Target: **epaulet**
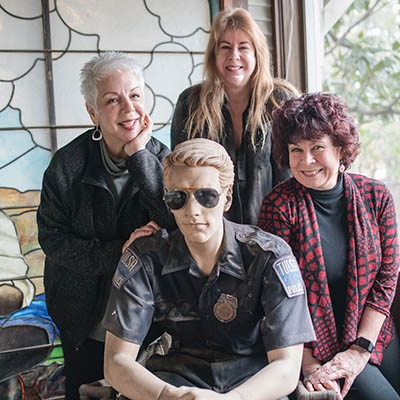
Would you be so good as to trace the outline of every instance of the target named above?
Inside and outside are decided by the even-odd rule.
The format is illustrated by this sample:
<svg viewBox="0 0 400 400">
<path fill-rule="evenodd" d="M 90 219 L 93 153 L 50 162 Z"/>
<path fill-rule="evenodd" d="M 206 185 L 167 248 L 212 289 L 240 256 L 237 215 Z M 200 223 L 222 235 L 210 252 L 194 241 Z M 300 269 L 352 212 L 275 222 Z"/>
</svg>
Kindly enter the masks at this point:
<svg viewBox="0 0 400 400">
<path fill-rule="evenodd" d="M 291 253 L 289 245 L 281 238 L 274 234 L 264 231 L 260 228 L 253 226 L 249 226 L 249 229 L 245 230 L 241 230 L 235 233 L 236 239 L 241 242 L 250 245 L 256 245 L 264 251 L 269 251 L 274 253 L 278 257 L 283 254 L 288 255 L 286 254 Z"/>
</svg>

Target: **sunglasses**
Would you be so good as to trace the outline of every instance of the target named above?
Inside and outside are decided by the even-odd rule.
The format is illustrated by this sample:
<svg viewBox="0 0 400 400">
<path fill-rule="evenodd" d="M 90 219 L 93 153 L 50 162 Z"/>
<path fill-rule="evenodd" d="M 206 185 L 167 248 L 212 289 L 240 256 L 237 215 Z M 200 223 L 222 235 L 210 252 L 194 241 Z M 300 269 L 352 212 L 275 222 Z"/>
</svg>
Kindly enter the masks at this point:
<svg viewBox="0 0 400 400">
<path fill-rule="evenodd" d="M 185 190 L 178 190 L 166 191 L 164 195 L 164 200 L 166 204 L 170 209 L 174 210 L 178 210 L 182 208 L 186 205 L 189 195 L 189 193 L 193 193 L 196 200 L 200 205 L 206 208 L 213 208 L 217 206 L 219 199 L 220 194 L 216 189 L 210 188 L 199 188 L 201 189 Z"/>
</svg>

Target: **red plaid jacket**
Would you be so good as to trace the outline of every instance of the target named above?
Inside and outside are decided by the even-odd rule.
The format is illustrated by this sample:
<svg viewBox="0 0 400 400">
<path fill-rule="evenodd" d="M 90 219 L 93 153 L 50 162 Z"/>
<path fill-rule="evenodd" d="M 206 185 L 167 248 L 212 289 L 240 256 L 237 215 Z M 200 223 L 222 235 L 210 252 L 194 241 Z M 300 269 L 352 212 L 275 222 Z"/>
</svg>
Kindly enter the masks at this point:
<svg viewBox="0 0 400 400">
<path fill-rule="evenodd" d="M 390 314 L 390 308 L 395 293 L 400 259 L 395 207 L 391 193 L 383 183 L 360 175 L 344 173 L 344 189 L 347 207 L 348 232 L 349 238 L 348 275 L 347 301 L 345 313 L 345 323 L 341 341 L 338 340 L 327 280 L 317 219 L 312 199 L 307 189 L 292 178 L 275 187 L 265 197 L 260 214 L 258 224 L 264 230 L 276 234 L 286 240 L 291 246 L 300 266 L 308 293 L 309 308 L 313 320 L 317 341 L 309 344 L 313 351 L 313 355 L 323 363 L 332 358 L 336 353 L 345 349 L 356 339 L 358 325 L 366 304 L 387 316 L 377 341 L 375 350 L 369 362 L 380 365 L 383 357 L 383 352 L 393 338 L 394 332 L 393 320 Z"/>
</svg>

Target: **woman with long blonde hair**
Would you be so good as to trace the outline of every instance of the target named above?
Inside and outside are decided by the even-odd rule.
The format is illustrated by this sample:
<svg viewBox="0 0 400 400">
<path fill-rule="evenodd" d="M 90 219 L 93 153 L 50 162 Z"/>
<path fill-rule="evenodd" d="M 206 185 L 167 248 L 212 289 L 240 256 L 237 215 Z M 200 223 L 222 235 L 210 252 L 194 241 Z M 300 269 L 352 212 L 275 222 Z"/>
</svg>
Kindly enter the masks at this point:
<svg viewBox="0 0 400 400">
<path fill-rule="evenodd" d="M 273 78 L 269 50 L 265 36 L 249 12 L 241 8 L 224 10 L 217 14 L 212 26 L 204 62 L 204 79 L 202 83 L 186 89 L 179 97 L 172 122 L 171 133 L 171 147 L 185 140 L 197 137 L 204 137 L 221 143 L 227 150 L 235 165 L 235 177 L 232 208 L 225 216 L 234 222 L 256 224 L 263 196 L 275 185 L 290 176 L 287 170 L 279 170 L 273 158 L 270 128 L 270 113 L 281 103 L 288 98 L 297 95 L 297 90 L 287 81 Z"/>
</svg>

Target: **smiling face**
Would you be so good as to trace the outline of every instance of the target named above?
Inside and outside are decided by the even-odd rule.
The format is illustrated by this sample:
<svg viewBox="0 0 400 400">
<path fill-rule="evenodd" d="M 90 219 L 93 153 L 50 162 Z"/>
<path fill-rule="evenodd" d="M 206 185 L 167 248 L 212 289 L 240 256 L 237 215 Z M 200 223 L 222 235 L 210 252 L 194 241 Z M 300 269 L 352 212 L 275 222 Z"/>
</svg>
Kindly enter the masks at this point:
<svg viewBox="0 0 400 400">
<path fill-rule="evenodd" d="M 316 190 L 327 190 L 333 188 L 337 183 L 340 164 L 341 152 L 341 148 L 333 146 L 330 136 L 325 135 L 316 140 L 302 140 L 297 143 L 288 145 L 289 159 L 289 163 L 292 174 L 297 181 L 306 187 Z"/>
<path fill-rule="evenodd" d="M 250 85 L 250 79 L 254 71 L 256 65 L 255 50 L 249 36 L 243 31 L 239 29 L 234 30 L 228 30 L 224 35 L 216 50 L 216 66 L 218 74 L 224 85 L 225 90 L 229 91 L 231 89 L 249 89 Z"/>
<path fill-rule="evenodd" d="M 96 110 L 87 105 L 87 109 L 94 125 L 100 125 L 104 140 L 110 153 L 116 157 L 123 158 L 127 157 L 123 149 L 125 144 L 131 141 L 139 134 L 143 127 L 142 122 L 145 113 L 144 108 L 144 95 L 138 79 L 134 73 L 128 69 L 120 72 L 113 72 L 101 81 L 98 85 L 97 105 Z"/>
<path fill-rule="evenodd" d="M 230 195 L 227 191 L 222 189 L 219 182 L 219 173 L 216 168 L 208 166 L 195 167 L 181 166 L 172 166 L 167 185 L 167 190 L 187 190 L 189 194 L 186 204 L 180 210 L 171 210 L 172 213 L 189 249 L 201 246 L 206 251 L 214 248 L 218 249 L 223 240 L 223 214 L 225 210 L 229 209 L 230 203 Z M 193 195 L 194 188 L 213 188 L 220 194 L 218 204 L 212 208 L 208 208 L 200 205 Z"/>
</svg>

